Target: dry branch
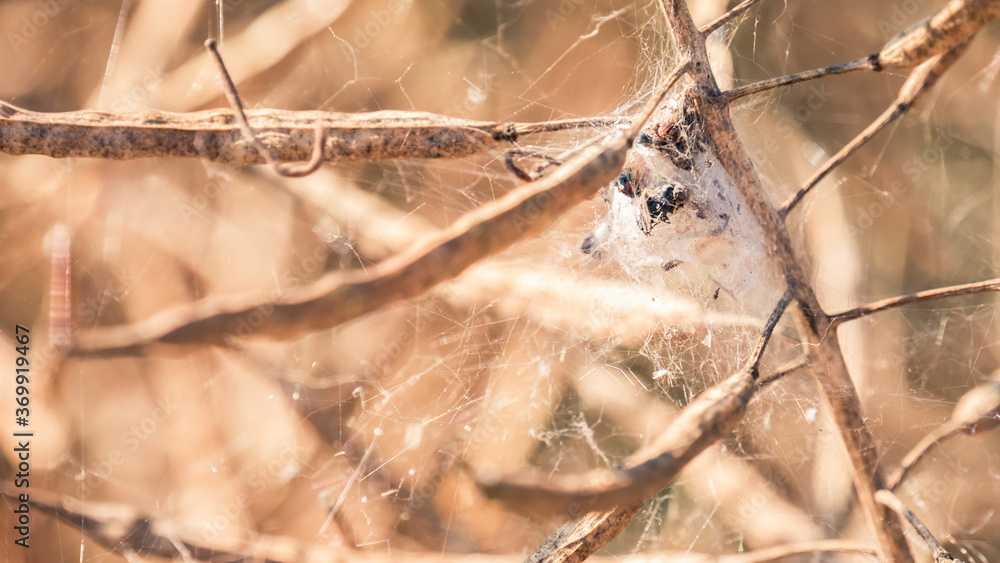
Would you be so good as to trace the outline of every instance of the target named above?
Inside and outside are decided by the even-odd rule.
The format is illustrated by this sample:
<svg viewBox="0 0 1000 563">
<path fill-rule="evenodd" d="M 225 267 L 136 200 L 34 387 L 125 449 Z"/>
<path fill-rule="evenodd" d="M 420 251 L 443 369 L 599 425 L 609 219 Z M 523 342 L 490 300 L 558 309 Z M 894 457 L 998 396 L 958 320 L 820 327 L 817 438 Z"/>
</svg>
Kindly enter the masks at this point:
<svg viewBox="0 0 1000 563">
<path fill-rule="evenodd" d="M 941 545 L 932 534 L 913 512 L 907 509 L 900 499 L 888 490 L 883 489 L 876 493 L 876 497 L 879 502 L 893 510 L 908 521 L 917 533 L 917 535 L 930 551 L 934 559 L 935 563 L 942 563 L 950 561 L 954 561 L 954 559 Z"/>
<path fill-rule="evenodd" d="M 806 81 L 859 71 L 874 70 L 876 66 L 876 54 L 863 58 L 822 68 L 805 71 L 756 82 L 724 92 L 720 95 L 729 103 L 743 97 L 781 87 L 785 87 Z"/>
<path fill-rule="evenodd" d="M 914 67 L 961 44 L 968 42 L 982 27 L 1000 16 L 1000 0 L 951 0 L 947 6 L 902 32 L 895 38 L 889 41 L 877 56 L 880 67 L 903 69 Z"/>
<path fill-rule="evenodd" d="M 266 164 L 265 158 L 245 137 L 231 110 L 216 110 L 188 113 L 148 111 L 126 114 L 86 111 L 51 113 L 33 112 L 0 101 L 0 152 L 15 155 L 39 154 L 57 158 L 77 157 L 122 160 L 153 157 L 202 158 L 235 166 Z M 420 112 L 385 111 L 350 114 L 313 111 L 302 112 L 263 109 L 247 111 L 248 123 L 258 134 L 259 140 L 279 162 L 308 161 L 313 153 L 316 127 L 321 125 L 326 130 L 325 157 L 328 161 L 350 160 L 459 158 L 482 153 L 516 141 L 521 135 L 617 124 L 615 119 L 567 120 L 537 123 L 508 123 L 471 121 Z"/>
<path fill-rule="evenodd" d="M 885 485 L 875 442 L 861 412 L 860 400 L 844 361 L 837 336 L 821 307 L 800 261 L 793 250 L 790 237 L 784 223 L 767 198 L 765 190 L 746 151 L 742 145 L 729 116 L 729 106 L 721 96 L 712 73 L 704 39 L 693 23 L 685 2 L 661 0 L 681 56 L 689 58 L 694 68 L 692 75 L 696 82 L 696 107 L 704 125 L 707 144 L 719 157 L 723 166 L 748 204 L 748 209 L 765 233 L 764 246 L 769 249 L 773 265 L 783 273 L 790 285 L 799 289 L 797 297 L 808 333 L 802 336 L 814 347 L 818 378 L 846 446 L 853 468 L 853 476 L 861 505 L 876 530 L 884 556 L 893 562 L 908 563 L 913 561 L 899 520 L 894 512 L 878 504 L 874 497 L 875 492 Z"/>
<path fill-rule="evenodd" d="M 680 65 L 668 78 L 627 135 L 614 137 L 600 145 L 587 148 L 546 178 L 527 184 L 496 201 L 467 214 L 439 233 L 416 244 L 409 250 L 384 261 L 364 272 L 335 273 L 308 287 L 290 291 L 273 299 L 262 299 L 258 296 L 203 301 L 187 308 L 162 313 L 140 323 L 95 331 L 87 340 L 75 342 L 69 354 L 83 356 L 103 356 L 133 353 L 153 343 L 199 345 L 209 344 L 234 345 L 246 337 L 292 338 L 307 332 L 331 327 L 389 304 L 417 296 L 442 282 L 456 277 L 473 264 L 508 247 L 520 239 L 542 231 L 557 220 L 565 211 L 587 199 L 619 174 L 627 153 L 640 128 L 672 85 L 687 71 L 687 65 Z"/>
<path fill-rule="evenodd" d="M 746 0 L 730 10 L 715 20 L 703 26 L 699 31 L 706 36 L 709 35 L 742 14 L 747 10 L 761 1 L 759 0 Z"/>
<path fill-rule="evenodd" d="M 1000 16 L 1000 0 L 953 0 L 948 6 L 898 35 L 887 43 L 880 52 L 856 60 L 761 81 L 730 90 L 721 94 L 728 102 L 749 95 L 810 80 L 859 71 L 893 69 L 907 69 L 929 62 L 932 58 L 943 55 L 950 50 L 958 50 L 960 54 L 963 50 L 958 48 L 966 44 L 982 26 Z"/>
<path fill-rule="evenodd" d="M 1000 277 L 985 281 L 927 290 L 881 300 L 830 315 L 830 319 L 834 324 L 838 324 L 863 317 L 870 314 L 911 304 L 933 301 L 956 296 L 971 295 L 988 292 L 1000 291 Z"/>
<path fill-rule="evenodd" d="M 600 511 L 640 504 L 670 483 L 681 469 L 710 446 L 731 434 L 746 412 L 746 405 L 757 389 L 758 365 L 772 333 L 794 293 L 790 288 L 778 304 L 766 324 L 752 356 L 745 366 L 736 373 L 702 393 L 684 409 L 659 438 L 641 452 L 633 455 L 628 468 L 615 472 L 551 477 L 533 472 L 502 478 L 479 476 L 478 485 L 487 497 L 498 499 L 537 514 L 550 515 L 562 513 L 573 515 L 586 511 Z"/>
<path fill-rule="evenodd" d="M 959 45 L 945 53 L 924 63 L 912 72 L 900 90 L 894 103 L 874 121 L 832 157 L 804 183 L 802 187 L 780 208 L 779 213 L 784 217 L 831 171 L 849 157 L 889 124 L 906 114 L 912 106 L 930 90 L 965 51 L 967 43 Z"/>
</svg>

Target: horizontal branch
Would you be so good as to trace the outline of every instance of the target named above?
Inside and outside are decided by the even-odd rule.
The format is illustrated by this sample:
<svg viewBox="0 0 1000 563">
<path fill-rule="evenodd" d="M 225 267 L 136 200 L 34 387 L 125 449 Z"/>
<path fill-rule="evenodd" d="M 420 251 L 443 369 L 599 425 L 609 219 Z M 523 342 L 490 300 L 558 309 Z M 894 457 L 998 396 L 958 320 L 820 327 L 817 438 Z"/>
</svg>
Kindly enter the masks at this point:
<svg viewBox="0 0 1000 563">
<path fill-rule="evenodd" d="M 350 160 L 457 158 L 483 153 L 531 134 L 583 128 L 619 125 L 624 121 L 615 118 L 573 119 L 534 123 L 507 123 L 466 120 L 421 112 L 384 111 L 352 114 L 315 111 L 289 111 L 270 109 L 246 111 L 250 126 L 257 132 L 260 141 L 279 162 L 308 161 L 314 152 L 317 125 L 326 131 L 324 154 L 327 161 Z M 37 154 L 58 158 L 76 157 L 121 160 L 154 157 L 177 158 L 202 158 L 235 166 L 266 164 L 265 158 L 244 135 L 232 112 L 224 109 L 187 113 L 148 111 L 126 114 L 119 114 L 88 110 L 56 113 L 33 112 L 0 101 L 0 152 L 15 155 Z"/>
<path fill-rule="evenodd" d="M 991 280 L 922 291 L 910 294 L 884 299 L 851 309 L 829 315 L 834 324 L 838 324 L 878 312 L 911 304 L 938 300 L 951 297 L 997 291 L 1000 290 L 1000 277 Z"/>
</svg>

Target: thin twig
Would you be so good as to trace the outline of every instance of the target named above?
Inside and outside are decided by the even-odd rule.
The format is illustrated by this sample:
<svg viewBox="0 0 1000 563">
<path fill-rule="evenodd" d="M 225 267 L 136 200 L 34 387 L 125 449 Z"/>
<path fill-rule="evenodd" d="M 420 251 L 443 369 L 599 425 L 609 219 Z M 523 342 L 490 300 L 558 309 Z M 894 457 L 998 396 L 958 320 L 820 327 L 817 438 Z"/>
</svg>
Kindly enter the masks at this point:
<svg viewBox="0 0 1000 563">
<path fill-rule="evenodd" d="M 900 90 L 894 103 L 850 142 L 841 149 L 807 180 L 803 185 L 778 211 L 783 218 L 832 170 L 871 139 L 886 126 L 906 114 L 913 105 L 928 91 L 932 88 L 961 55 L 966 49 L 967 43 L 958 46 L 934 59 L 928 61 L 913 71 Z"/>
<path fill-rule="evenodd" d="M 205 42 L 205 47 L 210 53 L 217 67 L 222 83 L 224 92 L 229 102 L 237 122 L 245 138 L 250 141 L 276 173 L 282 176 L 298 178 L 308 175 L 316 171 L 324 160 L 326 134 L 325 124 L 321 121 L 317 121 L 314 127 L 313 151 L 309 162 L 304 165 L 296 165 L 278 162 L 272 155 L 269 149 L 262 144 L 248 122 L 243 106 L 235 85 L 223 61 L 215 39 L 210 39 Z"/>
<path fill-rule="evenodd" d="M 710 446 L 731 433 L 743 418 L 747 404 L 757 389 L 758 366 L 771 334 L 794 295 L 795 290 L 789 287 L 767 320 L 751 357 L 743 368 L 722 382 L 705 391 L 689 404 L 654 443 L 633 457 L 628 468 L 611 473 L 550 476 L 534 472 L 527 472 L 507 477 L 480 476 L 476 484 L 487 497 L 501 500 L 533 513 L 542 515 L 577 514 L 584 510 L 596 511 L 635 506 L 667 486 L 684 466 Z"/>
<path fill-rule="evenodd" d="M 205 300 L 190 307 L 165 312 L 139 323 L 96 331 L 84 341 L 75 342 L 69 353 L 84 356 L 103 356 L 135 353 L 150 344 L 194 345 L 213 344 L 233 346 L 249 336 L 289 339 L 307 332 L 329 328 L 389 304 L 420 295 L 440 283 L 456 277 L 474 263 L 550 226 L 567 210 L 590 197 L 620 173 L 628 150 L 641 128 L 668 90 L 690 67 L 684 64 L 675 69 L 635 122 L 629 132 L 585 149 L 549 176 L 525 185 L 490 204 L 486 204 L 460 218 L 447 228 L 417 243 L 410 249 L 361 272 L 334 273 L 307 287 L 288 291 L 283 295 L 262 299 L 259 295 Z"/>
<path fill-rule="evenodd" d="M 762 378 L 758 380 L 758 385 L 763 388 L 787 376 L 795 373 L 804 368 L 810 367 L 809 359 L 802 359 L 789 362 L 779 368 L 775 372 L 768 374 L 767 378 Z"/>
<path fill-rule="evenodd" d="M 734 19 L 750 8 L 762 0 L 746 0 L 730 10 L 715 20 L 703 26 L 699 31 L 705 36 L 709 35 Z"/>
<path fill-rule="evenodd" d="M 899 498 L 889 490 L 882 489 L 876 493 L 876 499 L 882 504 L 890 508 L 907 520 L 917 533 L 920 539 L 924 542 L 931 552 L 934 559 L 935 563 L 942 563 L 955 560 L 940 544 L 933 535 L 912 511 L 908 510 Z"/>
<path fill-rule="evenodd" d="M 726 103 L 731 103 L 739 98 L 777 88 L 788 86 L 802 82 L 851 72 L 875 70 L 876 66 L 876 54 L 860 59 L 817 69 L 810 70 L 756 82 L 724 92 L 721 95 Z"/>
<path fill-rule="evenodd" d="M 540 171 L 528 172 L 516 165 L 515 158 L 522 157 L 534 158 L 545 161 L 546 165 L 542 167 L 543 171 L 544 167 L 562 164 L 560 160 L 541 153 L 519 149 L 510 149 L 506 154 L 504 158 L 504 162 L 506 169 L 518 178 L 525 182 L 529 182 L 537 180 L 540 176 Z"/>
<path fill-rule="evenodd" d="M 911 304 L 938 300 L 951 297 L 991 292 L 1000 290 L 1000 277 L 989 280 L 922 291 L 881 300 L 830 315 L 831 321 L 837 325 L 847 321 L 854 320 L 867 315 Z"/>
</svg>

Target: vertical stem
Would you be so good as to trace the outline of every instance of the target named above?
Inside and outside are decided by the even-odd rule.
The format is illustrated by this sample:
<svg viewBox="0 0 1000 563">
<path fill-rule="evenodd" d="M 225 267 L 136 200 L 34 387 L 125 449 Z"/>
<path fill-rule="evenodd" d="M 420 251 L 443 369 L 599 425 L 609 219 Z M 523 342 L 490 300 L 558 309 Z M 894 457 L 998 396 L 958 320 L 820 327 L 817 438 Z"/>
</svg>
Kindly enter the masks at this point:
<svg viewBox="0 0 1000 563">
<path fill-rule="evenodd" d="M 790 287 L 798 288 L 797 298 L 808 332 L 804 337 L 815 349 L 819 380 L 841 434 L 852 464 L 855 484 L 861 505 L 875 529 L 884 555 L 891 562 L 908 563 L 913 561 L 900 521 L 894 512 L 876 501 L 875 492 L 885 487 L 885 478 L 879 463 L 874 440 L 862 417 L 860 400 L 843 359 L 835 329 L 821 307 L 810 282 L 792 248 L 790 237 L 782 221 L 768 199 L 751 161 L 738 138 L 730 118 L 728 103 L 721 95 L 710 67 L 704 39 L 692 21 L 685 0 L 661 0 L 680 56 L 691 61 L 695 103 L 705 126 L 706 140 L 715 150 L 720 160 L 747 202 L 751 212 L 769 239 L 764 245 L 769 248 L 773 265 L 783 273 Z"/>
</svg>

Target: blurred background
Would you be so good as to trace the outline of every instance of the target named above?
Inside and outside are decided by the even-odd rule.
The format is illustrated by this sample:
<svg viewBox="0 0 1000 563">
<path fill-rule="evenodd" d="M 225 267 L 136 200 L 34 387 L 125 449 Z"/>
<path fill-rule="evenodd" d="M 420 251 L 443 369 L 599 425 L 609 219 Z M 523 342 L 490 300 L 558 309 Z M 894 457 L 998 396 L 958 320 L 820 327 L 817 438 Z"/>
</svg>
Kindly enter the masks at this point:
<svg viewBox="0 0 1000 563">
<path fill-rule="evenodd" d="M 521 243 L 423 297 L 293 341 L 250 340 L 239 350 L 204 347 L 153 350 L 139 357 L 92 360 L 61 359 L 49 333 L 52 226 L 69 227 L 72 336 L 199 301 L 248 292 L 277 295 L 336 271 L 369 267 L 516 186 L 499 152 L 458 159 L 332 163 L 303 180 L 281 179 L 264 167 L 238 169 L 198 160 L 148 159 L 123 162 L 0 156 L 0 364 L 14 366 L 16 323 L 32 329 L 32 490 L 149 516 L 158 535 L 242 555 L 290 545 L 368 553 L 417 552 L 458 559 L 477 553 L 519 559 L 533 550 L 562 520 L 533 518 L 480 495 L 466 466 L 511 471 L 534 466 L 557 474 L 618 467 L 629 454 L 652 441 L 691 397 L 731 373 L 753 346 L 762 319 L 746 315 L 737 300 L 682 269 L 642 284 L 580 252 L 580 243 L 608 208 L 600 197 L 574 210 L 546 234 Z M 244 0 L 202 1 L 3 0 L 0 8 L 0 100 L 34 111 L 188 111 L 227 107 L 202 43 L 215 37 L 247 107 L 356 112 L 395 109 L 501 122 L 632 115 L 675 62 L 657 2 Z M 998 276 L 1000 27 L 985 27 L 959 63 L 918 106 L 828 177 L 789 217 L 789 227 L 828 312 L 903 293 Z M 670 488 L 655 496 L 604 554 L 729 554 L 797 541 L 837 538 L 871 541 L 869 528 L 856 508 L 846 458 L 811 374 L 800 372 L 759 393 L 735 436 L 700 456 Z M 956 400 L 999 367 L 994 297 L 981 294 L 877 315 L 844 327 L 844 351 L 887 468 L 948 416 Z M 725 87 L 846 61 L 877 52 L 887 39 L 945 3 L 766 0 L 711 39 L 716 72 Z M 906 73 L 842 75 L 746 99 L 733 115 L 774 201 L 779 202 L 893 101 Z M 1000 560 L 1000 437 L 988 434 L 954 439 L 932 455 L 901 488 L 900 496 L 958 558 L 973 562 Z M 11 509 L 0 510 L 5 561 L 106 561 L 121 558 L 79 530 L 34 511 L 29 551 L 13 545 Z M 13 479 L 14 384 L 0 384 L 0 475 Z M 557 155 L 610 133 L 598 128 L 525 138 L 521 148 Z M 795 358 L 798 341 L 793 326 L 780 326 L 765 365 Z M 696 22 L 709 22 L 728 8 L 725 1 L 692 0 Z M 801 555 L 797 561 L 850 561 L 863 557 Z"/>
</svg>

